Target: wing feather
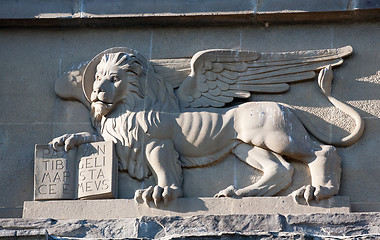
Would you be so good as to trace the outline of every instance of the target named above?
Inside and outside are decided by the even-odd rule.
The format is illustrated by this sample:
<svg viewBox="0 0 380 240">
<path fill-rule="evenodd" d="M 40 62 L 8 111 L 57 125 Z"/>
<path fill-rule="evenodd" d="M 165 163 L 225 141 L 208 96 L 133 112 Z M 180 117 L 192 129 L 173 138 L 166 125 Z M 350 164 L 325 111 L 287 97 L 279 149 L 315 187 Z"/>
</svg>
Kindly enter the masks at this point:
<svg viewBox="0 0 380 240">
<path fill-rule="evenodd" d="M 280 83 L 282 84 L 272 84 L 254 85 L 246 85 L 244 86 L 244 90 L 246 90 L 252 92 L 275 93 L 280 93 L 285 92 L 289 89 L 289 85 L 285 83 Z M 237 85 L 232 85 L 230 89 L 233 90 L 239 90 Z"/>
<path fill-rule="evenodd" d="M 248 98 L 250 96 L 250 92 L 246 91 L 238 90 L 229 89 L 229 91 L 226 91 L 222 92 L 222 96 L 230 97 L 243 98 Z"/>
<path fill-rule="evenodd" d="M 231 85 L 236 83 L 236 79 L 230 79 L 221 75 L 218 75 L 218 80 L 219 80 L 227 84 Z"/>
<path fill-rule="evenodd" d="M 221 101 L 218 101 L 218 99 L 214 97 L 207 93 L 201 96 L 203 97 L 200 98 L 202 101 L 198 101 L 190 103 L 190 107 L 207 107 L 212 106 L 217 107 L 221 107 L 225 105 L 225 103 Z M 202 105 L 198 105 L 201 103 L 202 102 Z"/>
<path fill-rule="evenodd" d="M 234 97 L 244 98 L 248 98 L 251 92 L 276 93 L 284 92 L 289 89 L 289 83 L 307 80 L 315 78 L 316 72 L 327 65 L 337 66 L 343 63 L 342 57 L 349 56 L 352 52 L 352 46 L 347 46 L 336 49 L 331 49 L 274 53 L 261 53 L 250 51 L 222 50 L 210 50 L 198 52 L 191 60 L 191 71 L 182 83 L 177 91 L 177 95 L 183 107 L 220 107 L 227 103 L 232 101 Z"/>
<path fill-rule="evenodd" d="M 254 75 L 255 76 L 259 77 L 263 75 L 263 74 L 267 74 L 269 76 L 274 76 L 286 74 L 302 72 L 311 71 L 315 71 L 320 69 L 324 66 L 331 65 L 331 66 L 340 65 L 344 61 L 340 59 L 338 60 L 331 60 L 323 62 L 319 62 L 306 64 L 300 64 L 302 63 L 296 64 L 286 65 L 266 67 L 256 68 L 248 68 L 246 72 L 239 74 L 239 77 L 250 76 Z"/>
<path fill-rule="evenodd" d="M 217 86 L 218 87 L 223 91 L 225 91 L 229 89 L 229 84 L 226 83 L 220 80 L 219 81 L 219 77 L 215 82 L 216 82 Z"/>
<path fill-rule="evenodd" d="M 220 96 L 222 92 L 223 91 L 219 88 L 214 87 L 216 88 L 209 90 L 209 93 L 214 96 Z"/>
<path fill-rule="evenodd" d="M 252 76 L 246 76 L 239 79 L 241 85 L 246 85 L 255 84 L 259 85 L 260 84 L 269 84 L 274 83 L 272 84 L 281 83 L 288 83 L 301 81 L 314 78 L 317 74 L 313 71 L 308 71 L 310 72 L 304 72 L 288 74 L 286 75 L 272 76 L 260 78 L 252 78 Z"/>
</svg>

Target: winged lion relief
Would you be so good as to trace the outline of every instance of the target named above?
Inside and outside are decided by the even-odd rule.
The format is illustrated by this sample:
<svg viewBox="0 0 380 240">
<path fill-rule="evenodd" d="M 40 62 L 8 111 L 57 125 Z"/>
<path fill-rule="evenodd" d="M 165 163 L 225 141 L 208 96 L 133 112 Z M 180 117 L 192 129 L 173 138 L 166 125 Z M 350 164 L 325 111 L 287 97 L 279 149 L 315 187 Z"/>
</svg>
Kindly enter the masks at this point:
<svg viewBox="0 0 380 240">
<path fill-rule="evenodd" d="M 182 196 L 183 168 L 206 166 L 232 154 L 249 166 L 263 172 L 262 177 L 256 182 L 239 190 L 232 186 L 218 192 L 215 197 L 272 196 L 290 185 L 293 173 L 293 167 L 284 157 L 298 160 L 310 168 L 311 184 L 306 184 L 292 194 L 295 199 L 303 199 L 307 202 L 315 200 L 325 199 L 337 194 L 340 186 L 341 162 L 335 147 L 349 146 L 354 143 L 361 137 L 364 127 L 363 120 L 354 109 L 331 96 L 332 67 L 341 65 L 344 58 L 352 53 L 352 46 L 335 49 L 268 53 L 232 50 L 209 50 L 197 52 L 191 59 L 161 59 L 148 61 L 136 51 L 126 48 L 111 48 L 100 53 L 87 64 L 85 70 L 73 72 L 57 81 L 56 92 L 62 98 L 79 100 L 89 108 L 92 124 L 97 131 L 96 135 L 86 132 L 67 134 L 53 139 L 51 143 L 54 148 L 63 147 L 67 151 L 81 144 L 96 141 L 114 141 L 120 171 L 126 171 L 132 177 L 141 181 L 153 174 L 157 185 L 135 191 L 135 200 L 147 202 L 152 202 L 156 205 L 162 201 L 166 203 Z M 249 98 L 252 93 L 282 93 L 288 90 L 291 83 L 315 79 L 318 73 L 318 83 L 323 95 L 335 106 L 349 115 L 355 123 L 355 129 L 347 136 L 340 139 L 331 139 L 304 117 L 296 115 L 291 106 L 274 102 L 248 102 L 232 107 L 224 107 L 236 98 Z M 216 112 L 208 109 L 223 108 Z"/>
</svg>

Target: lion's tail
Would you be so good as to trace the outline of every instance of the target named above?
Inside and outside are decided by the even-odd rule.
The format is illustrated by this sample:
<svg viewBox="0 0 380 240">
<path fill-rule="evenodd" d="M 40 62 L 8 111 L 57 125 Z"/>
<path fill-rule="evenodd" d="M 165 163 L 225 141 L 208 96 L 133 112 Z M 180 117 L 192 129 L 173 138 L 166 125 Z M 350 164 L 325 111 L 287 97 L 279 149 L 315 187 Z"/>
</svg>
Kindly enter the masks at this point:
<svg viewBox="0 0 380 240">
<path fill-rule="evenodd" d="M 347 114 L 354 119 L 355 123 L 355 129 L 347 136 L 340 139 L 332 139 L 324 133 L 322 132 L 305 117 L 300 118 L 306 129 L 312 134 L 319 140 L 325 143 L 340 147 L 344 147 L 349 146 L 355 143 L 362 135 L 364 131 L 364 122 L 360 115 L 351 107 L 344 103 L 331 96 L 331 84 L 333 77 L 331 66 L 329 66 L 321 70 L 318 77 L 318 83 L 323 93 L 327 98 L 333 105 Z"/>
</svg>

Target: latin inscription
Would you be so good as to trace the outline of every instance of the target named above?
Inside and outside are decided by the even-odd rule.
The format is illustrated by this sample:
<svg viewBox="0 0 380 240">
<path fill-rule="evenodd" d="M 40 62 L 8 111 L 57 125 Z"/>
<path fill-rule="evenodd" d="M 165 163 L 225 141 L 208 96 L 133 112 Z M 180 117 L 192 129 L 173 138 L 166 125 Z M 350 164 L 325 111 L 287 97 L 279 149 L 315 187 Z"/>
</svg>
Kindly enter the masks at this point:
<svg viewBox="0 0 380 240">
<path fill-rule="evenodd" d="M 78 184 L 77 186 L 78 198 L 109 198 L 116 197 L 117 193 L 117 161 L 114 155 L 113 148 L 113 143 L 109 141 L 110 142 L 98 142 L 89 144 L 85 144 L 78 147 L 78 163 L 77 167 L 78 171 Z"/>
<path fill-rule="evenodd" d="M 111 182 L 109 176 L 106 177 L 107 172 L 103 171 L 106 169 L 111 169 L 113 166 L 107 166 L 106 155 L 108 153 L 105 145 L 99 145 L 95 147 L 97 148 L 92 147 L 86 149 L 85 156 L 80 159 L 78 168 L 79 172 L 78 183 L 78 195 L 79 197 L 85 194 L 90 194 L 97 193 L 110 190 L 110 186 Z M 113 162 L 109 162 L 109 164 Z"/>
<path fill-rule="evenodd" d="M 75 172 L 69 161 L 75 161 L 74 154 L 76 153 L 68 153 L 64 151 L 57 151 L 48 145 L 36 145 L 35 170 L 35 200 L 58 199 L 72 199 L 75 195 Z"/>
</svg>

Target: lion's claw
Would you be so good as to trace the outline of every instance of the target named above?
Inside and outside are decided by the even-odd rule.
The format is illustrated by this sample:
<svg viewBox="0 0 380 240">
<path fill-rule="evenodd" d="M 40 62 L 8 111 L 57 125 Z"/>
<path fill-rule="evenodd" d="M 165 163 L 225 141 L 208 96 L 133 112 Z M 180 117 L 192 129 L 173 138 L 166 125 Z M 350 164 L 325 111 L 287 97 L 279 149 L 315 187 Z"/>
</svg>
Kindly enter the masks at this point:
<svg viewBox="0 0 380 240">
<path fill-rule="evenodd" d="M 152 201 L 153 197 L 152 199 L 153 187 L 151 186 L 147 188 L 142 194 L 142 198 L 145 203 L 149 206 L 149 202 Z"/>
<path fill-rule="evenodd" d="M 53 139 L 49 144 L 51 144 L 54 150 L 59 150 L 60 147 L 63 147 L 66 152 L 72 149 L 81 143 L 80 140 L 82 140 L 82 136 L 79 136 L 75 134 L 65 134 L 61 136 Z"/>
<path fill-rule="evenodd" d="M 339 188 L 333 187 L 320 186 L 316 186 L 306 185 L 308 186 L 304 186 L 297 190 L 292 193 L 291 195 L 296 203 L 301 204 L 300 199 L 304 199 L 307 204 L 309 205 L 311 201 L 315 200 L 317 203 L 321 200 L 323 199 L 327 199 L 337 194 Z"/>
<path fill-rule="evenodd" d="M 158 202 L 162 201 L 163 199 L 163 195 L 164 189 L 161 187 L 157 185 L 158 186 L 155 186 L 152 194 L 152 198 L 155 206 L 158 207 Z M 165 204 L 166 206 L 166 203 Z"/>
<path fill-rule="evenodd" d="M 156 187 L 151 186 L 145 189 L 140 189 L 135 192 L 135 196 L 134 198 L 137 203 L 144 203 L 144 202 L 149 206 L 149 202 L 153 202 L 158 209 L 160 201 L 161 203 L 162 201 L 166 207 L 168 203 L 168 202 L 174 200 L 182 195 L 182 190 L 174 185 L 170 186 L 165 186 L 164 188 L 157 185 Z"/>
<path fill-rule="evenodd" d="M 319 199 L 314 195 L 316 188 L 310 185 L 306 185 L 308 186 L 304 186 L 299 189 L 295 191 L 291 194 L 293 198 L 293 199 L 297 204 L 301 204 L 300 199 L 304 199 L 307 204 L 309 205 L 310 203 L 310 201 L 314 200 L 318 201 Z"/>
<path fill-rule="evenodd" d="M 67 138 L 69 135 L 70 134 L 65 134 L 59 137 L 54 138 L 53 140 L 48 143 L 51 145 L 52 145 L 53 149 L 58 151 L 59 149 L 60 151 L 60 147 L 66 148 L 65 147 L 65 142 Z"/>
<path fill-rule="evenodd" d="M 237 196 L 236 192 L 236 188 L 234 186 L 230 185 L 230 186 L 214 195 L 214 198 L 227 197 L 235 197 Z"/>
</svg>

